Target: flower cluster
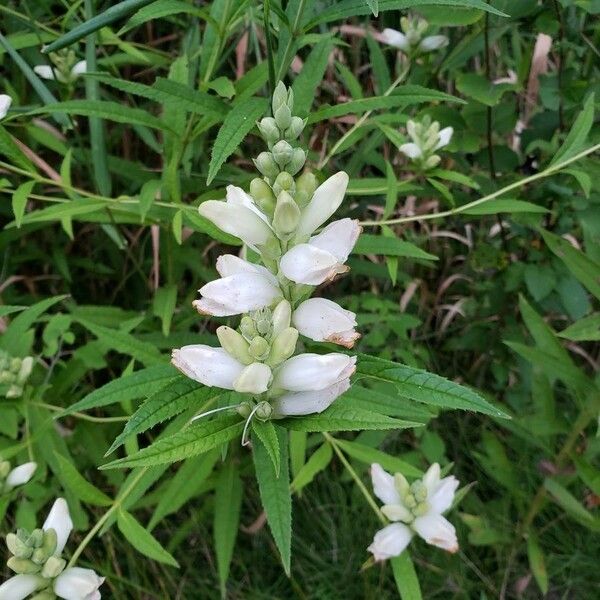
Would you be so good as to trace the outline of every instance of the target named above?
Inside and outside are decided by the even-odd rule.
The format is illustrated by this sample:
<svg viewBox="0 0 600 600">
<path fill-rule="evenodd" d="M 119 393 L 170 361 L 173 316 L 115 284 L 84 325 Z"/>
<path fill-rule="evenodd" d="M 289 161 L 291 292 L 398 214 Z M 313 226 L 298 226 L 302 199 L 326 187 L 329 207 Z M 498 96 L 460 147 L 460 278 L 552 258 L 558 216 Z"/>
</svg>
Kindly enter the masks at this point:
<svg viewBox="0 0 600 600">
<path fill-rule="evenodd" d="M 403 17 L 401 20 L 401 31 L 389 28 L 384 29 L 382 36 L 382 40 L 386 43 L 397 48 L 410 57 L 412 57 L 431 52 L 442 48 L 448 45 L 449 41 L 447 37 L 443 35 L 423 36 L 429 27 L 428 22 L 424 19 L 413 17 Z"/>
<path fill-rule="evenodd" d="M 2 461 L 0 464 L 0 494 L 8 492 L 14 488 L 26 484 L 32 478 L 37 468 L 37 464 L 34 462 L 28 462 L 11 469 L 11 464 L 7 461 Z"/>
<path fill-rule="evenodd" d="M 72 84 L 78 77 L 87 72 L 87 62 L 84 60 L 78 61 L 75 52 L 70 49 L 61 51 L 48 53 L 49 58 L 54 66 L 46 65 L 38 65 L 34 67 L 35 73 L 40 77 L 47 80 L 54 80 L 64 84 Z"/>
<path fill-rule="evenodd" d="M 380 511 L 393 523 L 376 532 L 372 543 L 368 548 L 377 562 L 400 555 L 408 545 L 415 533 L 428 543 L 453 553 L 459 549 L 454 526 L 441 515 L 451 507 L 459 481 L 453 476 L 440 478 L 440 466 L 435 462 L 427 471 L 422 480 L 416 480 L 411 485 L 401 473 L 390 475 L 378 464 L 371 465 L 371 476 L 375 495 L 384 503 Z"/>
<path fill-rule="evenodd" d="M 432 122 L 430 116 L 425 116 L 421 122 L 416 122 L 410 119 L 407 123 L 407 132 L 412 142 L 404 144 L 398 149 L 414 162 L 417 167 L 423 170 L 427 170 L 435 167 L 441 162 L 441 158 L 436 153 L 436 151 L 448 145 L 453 135 L 453 127 L 447 127 L 440 130 L 440 124 L 436 121 Z"/>
<path fill-rule="evenodd" d="M 12 357 L 7 353 L 0 350 L 0 395 L 3 395 L 7 398 L 17 398 L 21 396 L 25 385 L 33 369 L 34 359 L 30 356 L 24 358 Z"/>
<path fill-rule="evenodd" d="M 229 254 L 218 257 L 216 265 L 220 278 L 205 285 L 199 290 L 202 297 L 193 303 L 200 314 L 220 317 L 242 315 L 239 328 L 219 327 L 217 333 L 221 346 L 191 345 L 173 351 L 172 363 L 185 374 L 204 385 L 230 389 L 249 395 L 249 400 L 238 407 L 239 412 L 250 419 L 254 415 L 261 419 L 321 412 L 349 387 L 349 378 L 355 368 L 355 358 L 339 353 L 321 354 L 307 353 L 295 354 L 299 334 L 316 341 L 327 341 L 351 348 L 358 337 L 355 314 L 326 299 L 309 297 L 317 286 L 348 270 L 345 263 L 360 233 L 358 222 L 347 218 L 332 222 L 317 232 L 339 207 L 344 197 L 348 182 L 347 173 L 339 172 L 318 186 L 315 176 L 308 171 L 295 177 L 305 165 L 306 153 L 294 145 L 306 122 L 293 114 L 293 91 L 279 82 L 272 99 L 273 117 L 262 118 L 258 127 L 270 150 L 258 155 L 255 163 L 263 177 L 252 180 L 249 194 L 240 188 L 229 184 L 224 201 L 205 201 L 198 211 L 222 230 L 239 238 L 260 257 L 261 265 Z"/>
<path fill-rule="evenodd" d="M 0 600 L 22 600 L 35 593 L 30 600 L 53 600 L 57 597 L 67 600 L 100 600 L 99 586 L 105 581 L 92 570 L 75 567 L 66 568 L 66 561 L 61 556 L 73 526 L 66 501 L 60 497 L 54 503 L 42 528 L 29 532 L 23 529 L 7 535 L 6 544 L 12 556 L 7 562 L 7 566 L 17 574 L 0 585 Z"/>
</svg>

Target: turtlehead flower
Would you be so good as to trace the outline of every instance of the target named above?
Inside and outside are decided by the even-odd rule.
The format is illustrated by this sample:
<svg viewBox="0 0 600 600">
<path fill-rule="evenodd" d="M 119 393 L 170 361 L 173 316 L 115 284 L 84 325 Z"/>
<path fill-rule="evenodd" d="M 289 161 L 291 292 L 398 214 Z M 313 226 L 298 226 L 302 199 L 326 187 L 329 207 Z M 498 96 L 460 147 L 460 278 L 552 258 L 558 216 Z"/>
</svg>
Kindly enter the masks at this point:
<svg viewBox="0 0 600 600">
<path fill-rule="evenodd" d="M 315 341 L 332 342 L 350 348 L 361 335 L 354 329 L 357 323 L 355 313 L 344 309 L 334 302 L 324 298 L 312 298 L 301 303 L 294 312 L 292 318 L 292 323 L 299 333 Z"/>
<path fill-rule="evenodd" d="M 420 123 L 410 120 L 407 123 L 407 132 L 412 142 L 404 144 L 398 149 L 415 163 L 419 167 L 425 170 L 436 167 L 441 161 L 441 158 L 435 154 L 437 150 L 441 149 L 449 144 L 453 135 L 453 127 L 447 127 L 440 130 L 440 124 L 436 121 L 432 122 L 428 115 Z"/>
<path fill-rule="evenodd" d="M 34 363 L 33 357 L 29 356 L 24 358 L 16 357 L 12 357 L 4 351 L 0 350 L 0 395 L 4 395 L 8 398 L 17 398 L 21 396 L 25 385 L 31 374 Z"/>
<path fill-rule="evenodd" d="M 285 277 L 298 284 L 317 285 L 332 279 L 338 274 L 344 273 L 349 270 L 345 263 L 361 232 L 361 228 L 357 221 L 347 218 L 332 222 L 318 235 L 311 237 L 308 243 L 299 244 L 290 249 L 281 259 L 280 264 L 281 271 Z"/>
<path fill-rule="evenodd" d="M 436 462 L 429 468 L 422 479 L 409 484 L 404 476 L 399 473 L 392 475 L 386 472 L 380 465 L 375 463 L 371 467 L 371 475 L 374 492 L 383 504 L 381 511 L 392 523 L 377 532 L 372 543 L 368 548 L 378 562 L 401 554 L 416 534 L 428 543 L 452 553 L 458 551 L 458 543 L 454 526 L 442 514 L 451 507 L 459 482 L 453 475 L 440 479 L 440 466 Z"/>
<path fill-rule="evenodd" d="M 0 94 L 0 120 L 4 119 L 8 112 L 12 103 L 12 98 L 8 95 L 4 94 Z"/>
<path fill-rule="evenodd" d="M 54 503 L 42 528 L 31 532 L 21 529 L 14 533 L 7 534 L 6 543 L 13 556 L 7 561 L 7 566 L 17 574 L 0 585 L 0 600 L 23 600 L 35 592 L 40 593 L 34 598 L 61 598 L 65 600 L 100 600 L 101 596 L 99 589 L 104 580 L 92 570 L 75 567 L 65 568 L 67 562 L 61 556 L 73 526 L 66 501 L 60 497 Z"/>
<path fill-rule="evenodd" d="M 323 412 L 326 409 L 341 395 L 350 388 L 350 379 L 348 377 L 321 390 L 317 390 L 301 392 L 287 393 L 275 399 L 272 403 L 274 417 L 299 416 Z"/>
<path fill-rule="evenodd" d="M 33 462 L 25 463 L 11 470 L 10 469 L 10 464 L 6 461 L 1 463 L 0 464 L 0 491 L 7 491 L 19 486 L 26 484 L 33 476 L 37 468 L 37 463 Z"/>
<path fill-rule="evenodd" d="M 409 56 L 428 53 L 442 48 L 448 45 L 449 41 L 447 37 L 442 35 L 436 35 L 423 37 L 429 26 L 427 22 L 423 19 L 406 17 L 401 19 L 401 31 L 389 28 L 385 28 L 380 38 L 383 42 L 397 48 Z"/>
<path fill-rule="evenodd" d="M 47 80 L 55 80 L 61 83 L 66 84 L 71 83 L 87 72 L 87 62 L 83 60 L 74 64 L 70 70 L 62 70 L 57 66 L 53 67 L 49 65 L 40 65 L 34 66 L 34 72 L 41 78 Z"/>
</svg>

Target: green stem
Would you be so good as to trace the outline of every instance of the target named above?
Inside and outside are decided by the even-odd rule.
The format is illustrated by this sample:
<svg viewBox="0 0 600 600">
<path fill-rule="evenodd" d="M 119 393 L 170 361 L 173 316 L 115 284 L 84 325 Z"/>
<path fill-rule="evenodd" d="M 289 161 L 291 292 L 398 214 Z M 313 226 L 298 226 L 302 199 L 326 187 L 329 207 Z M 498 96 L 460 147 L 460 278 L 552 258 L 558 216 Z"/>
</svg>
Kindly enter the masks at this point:
<svg viewBox="0 0 600 600">
<path fill-rule="evenodd" d="M 78 412 L 74 412 L 64 416 L 70 416 L 84 420 L 97 423 L 107 423 L 124 422 L 128 421 L 130 417 L 126 416 L 114 417 L 97 417 Z M 42 407 L 54 412 L 64 412 L 64 408 L 41 402 L 32 402 L 32 404 Z"/>
</svg>

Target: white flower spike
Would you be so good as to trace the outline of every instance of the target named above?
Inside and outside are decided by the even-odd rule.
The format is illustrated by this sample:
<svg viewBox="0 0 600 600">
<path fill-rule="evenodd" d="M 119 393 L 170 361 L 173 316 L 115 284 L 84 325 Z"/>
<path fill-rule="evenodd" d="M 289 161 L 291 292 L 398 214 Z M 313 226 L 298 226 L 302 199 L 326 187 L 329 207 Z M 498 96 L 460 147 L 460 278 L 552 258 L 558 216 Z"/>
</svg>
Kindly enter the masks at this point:
<svg viewBox="0 0 600 600">
<path fill-rule="evenodd" d="M 83 60 L 76 63 L 67 74 L 63 71 L 56 67 L 53 67 L 49 65 L 38 65 L 33 68 L 34 72 L 42 79 L 56 81 L 65 84 L 74 82 L 78 77 L 87 72 L 87 62 Z"/>
<path fill-rule="evenodd" d="M 373 555 L 376 561 L 384 560 L 401 554 L 407 546 L 415 533 L 428 543 L 452 553 L 458 551 L 458 543 L 454 527 L 442 514 L 451 507 L 459 482 L 455 477 L 451 476 L 440 479 L 440 466 L 436 462 L 429 468 L 422 480 L 418 480 L 409 485 L 404 476 L 398 473 L 394 476 L 386 472 L 380 465 L 375 463 L 371 467 L 371 474 L 374 493 L 383 503 L 381 511 L 393 523 L 378 531 L 368 549 Z"/>
<path fill-rule="evenodd" d="M 0 120 L 5 118 L 12 103 L 12 98 L 8 95 L 4 94 L 0 94 Z"/>
<path fill-rule="evenodd" d="M 408 56 L 418 55 L 432 52 L 448 45 L 449 41 L 447 37 L 442 35 L 437 35 L 422 37 L 428 28 L 428 23 L 424 19 L 403 17 L 401 21 L 402 32 L 389 28 L 384 29 L 380 37 L 381 41 L 398 49 Z"/>
</svg>

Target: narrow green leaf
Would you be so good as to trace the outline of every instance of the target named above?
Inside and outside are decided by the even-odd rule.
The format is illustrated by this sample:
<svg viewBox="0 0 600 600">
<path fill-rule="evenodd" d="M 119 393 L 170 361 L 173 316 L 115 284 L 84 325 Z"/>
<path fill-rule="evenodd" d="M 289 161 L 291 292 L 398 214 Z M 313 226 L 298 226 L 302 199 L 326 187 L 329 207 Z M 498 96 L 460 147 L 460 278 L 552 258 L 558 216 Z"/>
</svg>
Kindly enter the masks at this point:
<svg viewBox="0 0 600 600">
<path fill-rule="evenodd" d="M 421 470 L 402 460 L 377 449 L 360 443 L 337 439 L 336 443 L 346 453 L 357 460 L 366 464 L 378 463 L 385 469 L 394 473 L 399 472 L 408 477 L 422 477 L 423 473 Z"/>
<path fill-rule="evenodd" d="M 196 7 L 182 0 L 156 0 L 148 6 L 143 7 L 135 13 L 119 31 L 116 35 L 121 36 L 131 30 L 149 21 L 184 13 L 193 15 L 197 17 L 206 18 L 206 11 Z"/>
<path fill-rule="evenodd" d="M 543 552 L 534 533 L 529 532 L 527 540 L 527 550 L 530 568 L 539 587 L 544 596 L 548 593 L 549 584 L 548 575 L 545 563 Z"/>
<path fill-rule="evenodd" d="M 460 212 L 461 214 L 474 215 L 489 215 L 501 213 L 530 213 L 541 214 L 550 212 L 545 208 L 535 204 L 525 201 L 510 199 L 494 199 Z"/>
<path fill-rule="evenodd" d="M 62 474 L 63 482 L 74 495 L 85 504 L 89 504 L 97 506 L 109 506 L 113 503 L 109 497 L 83 477 L 74 464 L 74 463 L 66 458 L 61 454 L 55 451 L 54 453 L 59 464 Z"/>
<path fill-rule="evenodd" d="M 394 578 L 401 600 L 422 600 L 422 596 L 419 581 L 414 566 L 413 562 L 407 550 L 390 560 L 392 567 Z"/>
<path fill-rule="evenodd" d="M 421 249 L 417 246 L 409 242 L 401 240 L 393 236 L 393 238 L 368 234 L 362 234 L 359 238 L 353 250 L 353 254 L 359 254 L 363 255 L 372 254 L 377 254 L 389 256 L 395 256 L 427 260 L 437 260 L 439 258 Z"/>
<path fill-rule="evenodd" d="M 142 187 L 139 194 L 139 209 L 142 221 L 143 222 L 146 216 L 158 194 L 162 184 L 162 181 L 158 179 L 153 179 L 146 182 Z"/>
<path fill-rule="evenodd" d="M 333 454 L 332 446 L 328 443 L 324 443 L 313 453 L 305 464 L 301 468 L 291 484 L 291 488 L 295 493 L 299 492 L 305 487 L 311 483 L 316 475 L 325 469 L 331 461 Z"/>
<path fill-rule="evenodd" d="M 32 192 L 36 182 L 34 181 L 29 181 L 22 184 L 13 192 L 12 199 L 12 208 L 17 228 L 20 228 L 29 196 Z"/>
<path fill-rule="evenodd" d="M 600 341 L 600 313 L 596 313 L 574 323 L 557 334 L 559 337 L 574 341 Z"/>
<path fill-rule="evenodd" d="M 170 335 L 171 321 L 176 307 L 177 297 L 177 285 L 173 284 L 156 289 L 153 304 L 153 314 L 161 319 L 162 327 L 162 332 L 164 336 Z"/>
<path fill-rule="evenodd" d="M 35 169 L 30 160 L 16 143 L 14 139 L 0 123 L 0 156 L 5 156 L 14 165 L 23 169 L 23 170 L 35 173 Z"/>
<path fill-rule="evenodd" d="M 570 515 L 580 521 L 589 522 L 593 522 L 594 518 L 592 514 L 563 486 L 554 479 L 550 478 L 546 478 L 544 481 L 544 487 L 551 495 L 556 502 L 560 506 Z"/>
</svg>

